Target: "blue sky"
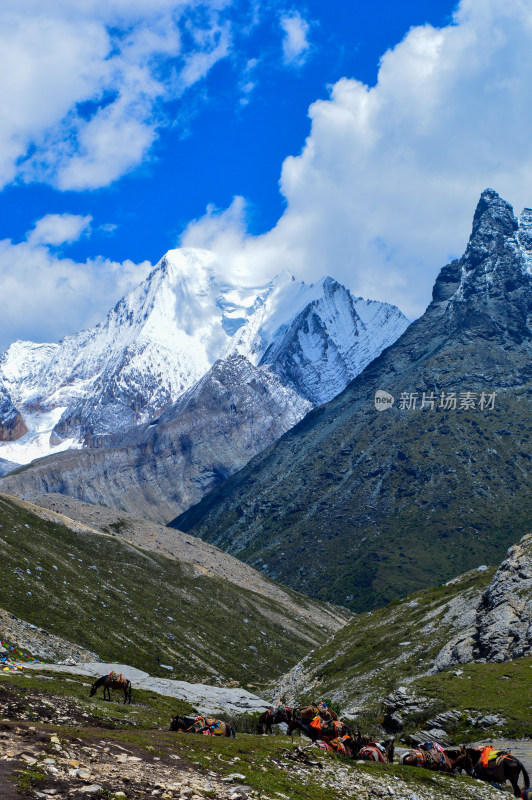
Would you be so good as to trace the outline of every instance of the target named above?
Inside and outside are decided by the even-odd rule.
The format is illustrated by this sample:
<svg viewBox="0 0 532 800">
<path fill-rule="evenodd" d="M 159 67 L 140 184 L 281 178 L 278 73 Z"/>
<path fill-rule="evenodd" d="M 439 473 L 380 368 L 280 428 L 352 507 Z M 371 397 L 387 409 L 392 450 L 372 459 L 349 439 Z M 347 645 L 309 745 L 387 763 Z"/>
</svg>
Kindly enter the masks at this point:
<svg viewBox="0 0 532 800">
<path fill-rule="evenodd" d="M 17 337 L 48 341 L 95 323 L 170 248 L 183 244 L 212 247 L 220 256 L 220 270 L 253 283 L 286 267 L 308 281 L 330 273 L 359 294 L 395 302 L 412 317 L 424 310 L 437 269 L 464 249 L 477 196 L 489 184 L 517 206 L 532 203 L 531 89 L 532 13 L 521 0 L 462 0 L 460 6 L 450 2 L 324 2 L 153 0 L 48 0 L 5 0 L 1 14 L 0 51 L 4 62 L 0 87 L 6 118 L 0 125 L 0 276 L 12 302 L 0 317 L 0 351 Z"/>
</svg>

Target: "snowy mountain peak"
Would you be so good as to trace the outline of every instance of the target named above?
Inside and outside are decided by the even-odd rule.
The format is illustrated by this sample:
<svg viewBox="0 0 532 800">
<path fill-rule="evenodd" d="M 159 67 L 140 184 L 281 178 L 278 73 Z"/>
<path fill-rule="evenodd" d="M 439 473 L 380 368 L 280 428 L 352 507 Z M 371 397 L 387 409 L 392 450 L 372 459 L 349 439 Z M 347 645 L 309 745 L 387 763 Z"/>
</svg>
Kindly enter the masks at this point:
<svg viewBox="0 0 532 800">
<path fill-rule="evenodd" d="M 16 341 L 0 359 L 0 377 L 14 407 L 18 410 L 29 431 L 16 441 L 0 442 L 0 457 L 22 464 L 55 450 L 79 446 L 152 419 L 200 380 L 216 361 L 242 354 L 255 366 L 263 363 L 294 392 L 313 403 L 324 402 L 343 388 L 352 377 L 408 326 L 405 317 L 394 307 L 353 298 L 349 291 L 328 276 L 309 286 L 284 271 L 264 285 L 238 285 L 224 277 L 213 252 L 188 248 L 168 251 L 142 283 L 119 301 L 101 324 L 51 345 Z"/>
</svg>

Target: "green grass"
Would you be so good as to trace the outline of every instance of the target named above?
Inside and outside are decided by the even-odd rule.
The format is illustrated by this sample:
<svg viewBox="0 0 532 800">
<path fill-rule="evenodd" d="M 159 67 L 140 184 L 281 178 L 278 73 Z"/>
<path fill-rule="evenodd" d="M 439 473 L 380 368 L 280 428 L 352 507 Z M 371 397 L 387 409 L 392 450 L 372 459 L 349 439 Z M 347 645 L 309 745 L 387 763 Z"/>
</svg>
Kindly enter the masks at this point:
<svg viewBox="0 0 532 800">
<path fill-rule="evenodd" d="M 489 714 L 497 714 L 505 719 L 504 726 L 494 726 L 510 738 L 532 737 L 532 657 L 525 657 L 503 663 L 490 663 L 468 664 L 434 675 L 419 678 L 410 685 L 413 690 L 438 704 L 439 710 L 457 709 L 463 712 L 462 719 L 451 731 L 455 737 L 465 741 L 481 738 L 478 728 L 473 727 L 468 721 L 466 712 L 471 710 Z M 463 674 L 456 675 L 457 670 Z"/>
<path fill-rule="evenodd" d="M 16 781 L 17 785 L 17 789 L 20 794 L 26 794 L 33 790 L 38 789 L 39 785 L 42 781 L 46 780 L 47 774 L 38 769 L 27 768 L 20 771 L 17 776 Z"/>
<path fill-rule="evenodd" d="M 98 654 L 102 660 L 127 663 L 151 673 L 184 680 L 237 681 L 245 685 L 261 685 L 285 671 L 302 657 L 316 639 L 316 630 L 309 621 L 297 620 L 288 623 L 290 615 L 281 604 L 219 578 L 194 572 L 190 565 L 139 549 L 112 536 L 99 535 L 91 532 L 77 533 L 57 523 L 46 521 L 5 498 L 0 498 L 0 560 L 2 564 L 2 584 L 0 606 L 17 616 Z M 160 662 L 173 667 L 172 673 L 160 667 Z"/>
<path fill-rule="evenodd" d="M 59 674 L 54 672 L 27 670 L 19 673 L 0 673 L 0 689 L 10 686 L 20 689 L 22 701 L 30 692 L 32 699 L 36 695 L 45 700 L 52 700 L 57 697 L 64 697 L 70 699 L 79 713 L 86 713 L 106 725 L 111 722 L 118 727 L 124 726 L 128 727 L 133 726 L 148 730 L 168 727 L 172 716 L 178 713 L 182 715 L 196 714 L 193 708 L 189 703 L 178 699 L 166 697 L 154 692 L 133 688 L 133 704 L 122 704 L 122 693 L 112 693 L 112 702 L 104 701 L 101 690 L 93 697 L 89 699 L 89 685 L 93 682 L 93 678 L 65 673 Z M 27 711 L 31 714 L 31 704 L 28 700 Z"/>
</svg>

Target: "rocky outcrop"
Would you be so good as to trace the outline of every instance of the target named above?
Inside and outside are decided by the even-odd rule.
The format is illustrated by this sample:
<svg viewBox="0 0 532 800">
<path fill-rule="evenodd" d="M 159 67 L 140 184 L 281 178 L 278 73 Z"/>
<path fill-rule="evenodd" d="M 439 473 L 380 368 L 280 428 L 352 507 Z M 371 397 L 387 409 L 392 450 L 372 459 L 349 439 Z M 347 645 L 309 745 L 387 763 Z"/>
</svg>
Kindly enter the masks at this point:
<svg viewBox="0 0 532 800">
<path fill-rule="evenodd" d="M 72 662 L 93 660 L 98 658 L 97 654 L 55 635 L 0 608 L 0 639 L 9 643 L 16 644 L 16 648 L 31 652 L 33 657 L 45 661 L 65 661 Z"/>
<path fill-rule="evenodd" d="M 13 471 L 15 469 L 20 466 L 19 464 L 0 458 L 0 477 L 2 477 Z"/>
<path fill-rule="evenodd" d="M 406 718 L 411 715 L 421 715 L 430 703 L 427 697 L 415 694 L 411 692 L 405 687 L 400 687 L 388 695 L 384 700 L 382 705 L 383 709 L 383 724 L 386 729 L 395 732 L 403 730 Z"/>
<path fill-rule="evenodd" d="M 441 670 L 452 665 L 471 662 L 503 662 L 532 653 L 532 536 L 528 535 L 508 550 L 507 557 L 497 571 L 493 579 L 476 606 L 474 618 L 465 628 L 442 649 L 435 662 L 435 669 Z"/>
<path fill-rule="evenodd" d="M 28 430 L 22 416 L 14 406 L 7 391 L 0 382 L 0 442 L 12 442 L 21 438 Z M 0 462 L 6 460 L 0 458 Z"/>
</svg>

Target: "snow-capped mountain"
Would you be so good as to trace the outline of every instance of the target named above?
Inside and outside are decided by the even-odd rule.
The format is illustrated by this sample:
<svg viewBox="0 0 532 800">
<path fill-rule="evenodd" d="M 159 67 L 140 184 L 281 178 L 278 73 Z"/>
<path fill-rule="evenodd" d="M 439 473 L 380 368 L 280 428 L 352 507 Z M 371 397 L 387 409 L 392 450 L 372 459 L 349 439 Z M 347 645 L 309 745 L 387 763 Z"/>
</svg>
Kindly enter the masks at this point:
<svg viewBox="0 0 532 800">
<path fill-rule="evenodd" d="M 20 463 L 64 449 L 98 444 L 100 437 L 121 432 L 155 418 L 202 378 L 215 362 L 236 354 L 245 356 L 254 366 L 264 364 L 295 392 L 316 405 L 331 398 L 372 359 L 403 332 L 409 323 L 396 307 L 353 298 L 345 288 L 328 277 L 311 286 L 282 273 L 265 285 L 248 288 L 227 282 L 218 272 L 215 254 L 203 250 L 183 249 L 168 252 L 144 282 L 118 302 L 100 325 L 49 345 L 15 341 L 0 359 L 0 378 L 4 384 L 4 405 L 20 415 L 19 437 L 0 438 L 0 457 Z"/>
</svg>

